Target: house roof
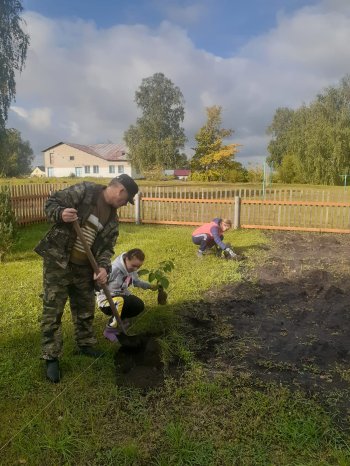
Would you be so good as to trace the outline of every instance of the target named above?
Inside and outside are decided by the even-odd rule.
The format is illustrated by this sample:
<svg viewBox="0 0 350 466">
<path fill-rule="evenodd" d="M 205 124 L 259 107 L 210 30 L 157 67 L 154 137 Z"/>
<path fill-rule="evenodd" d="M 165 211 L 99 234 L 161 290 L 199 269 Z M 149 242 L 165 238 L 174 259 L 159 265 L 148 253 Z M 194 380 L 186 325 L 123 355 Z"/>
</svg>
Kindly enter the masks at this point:
<svg viewBox="0 0 350 466">
<path fill-rule="evenodd" d="M 102 144 L 84 145 L 73 143 L 64 142 L 60 142 L 43 150 L 42 152 L 45 152 L 58 146 L 64 144 L 75 148 L 82 151 L 103 159 L 110 161 L 127 160 L 127 151 L 126 147 L 122 144 L 111 144 L 113 143 L 106 144 Z"/>
<path fill-rule="evenodd" d="M 191 170 L 187 169 L 175 169 L 174 171 L 174 175 L 177 176 L 189 176 L 191 174 Z"/>
</svg>

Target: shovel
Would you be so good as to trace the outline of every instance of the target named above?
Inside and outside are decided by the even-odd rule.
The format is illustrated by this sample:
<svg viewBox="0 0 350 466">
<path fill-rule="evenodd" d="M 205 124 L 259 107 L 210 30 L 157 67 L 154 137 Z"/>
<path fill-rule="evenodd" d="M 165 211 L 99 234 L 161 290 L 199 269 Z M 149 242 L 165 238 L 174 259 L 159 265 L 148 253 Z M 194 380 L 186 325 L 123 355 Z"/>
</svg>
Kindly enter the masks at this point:
<svg viewBox="0 0 350 466">
<path fill-rule="evenodd" d="M 125 328 L 121 318 L 117 310 L 108 286 L 105 284 L 100 285 L 107 299 L 111 309 L 113 315 L 116 319 L 119 327 L 121 331 L 118 336 L 118 340 L 121 345 L 130 348 L 137 348 L 143 344 L 143 340 L 142 336 L 134 335 L 136 336 L 127 336 Z M 82 244 L 87 255 L 94 272 L 97 274 L 99 273 L 99 268 L 97 263 L 92 253 L 84 235 L 79 224 L 76 219 L 73 223 L 74 229 Z"/>
</svg>

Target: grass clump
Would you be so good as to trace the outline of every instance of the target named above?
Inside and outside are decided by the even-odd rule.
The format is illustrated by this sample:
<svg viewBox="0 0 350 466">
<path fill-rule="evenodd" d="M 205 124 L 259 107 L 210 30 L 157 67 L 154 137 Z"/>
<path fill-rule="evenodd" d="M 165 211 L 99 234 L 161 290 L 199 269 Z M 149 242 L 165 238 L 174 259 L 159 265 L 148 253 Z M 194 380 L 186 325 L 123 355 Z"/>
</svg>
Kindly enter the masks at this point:
<svg viewBox="0 0 350 466">
<path fill-rule="evenodd" d="M 134 331 L 153 330 L 163 333 L 161 344 L 165 364 L 179 357 L 185 364 L 185 370 L 180 379 L 168 376 L 163 387 L 143 393 L 136 389 L 117 387 L 115 383 L 114 346 L 102 338 L 106 317 L 101 313 L 96 314 L 95 325 L 100 347 L 106 351 L 105 357 L 95 361 L 74 354 L 73 330 L 68 307 L 63 318 L 64 351 L 61 363 L 63 379 L 57 386 L 45 381 L 43 365 L 39 359 L 42 274 L 41 260 L 32 250 L 49 226 L 39 225 L 21 230 L 21 241 L 15 246 L 6 263 L 0 264 L 0 299 L 3 307 L 0 316 L 0 397 L 1 427 L 0 435 L 1 463 L 5 465 L 22 464 L 38 465 L 51 464 L 78 465 L 173 466 L 194 465 L 198 466 L 307 465 L 350 464 L 350 456 L 346 435 L 335 428 L 330 417 L 314 402 L 280 387 L 254 388 L 249 380 L 205 369 L 195 360 L 181 331 L 180 312 L 185 303 L 200 300 L 204 292 L 214 286 L 220 286 L 226 282 L 242 280 L 239 264 L 209 256 L 201 261 L 196 258 L 196 248 L 191 241 L 192 228 L 182 227 L 121 225 L 121 233 L 116 249 L 116 255 L 137 246 L 146 252 L 145 268 L 154 269 L 160 262 L 174 258 L 168 306 L 157 306 L 155 293 L 136 289 L 146 304 L 146 311 L 136 322 Z M 253 231 L 229 231 L 226 237 L 237 249 L 246 253 L 251 261 L 259 254 L 259 245 L 265 241 L 263 234 Z"/>
</svg>

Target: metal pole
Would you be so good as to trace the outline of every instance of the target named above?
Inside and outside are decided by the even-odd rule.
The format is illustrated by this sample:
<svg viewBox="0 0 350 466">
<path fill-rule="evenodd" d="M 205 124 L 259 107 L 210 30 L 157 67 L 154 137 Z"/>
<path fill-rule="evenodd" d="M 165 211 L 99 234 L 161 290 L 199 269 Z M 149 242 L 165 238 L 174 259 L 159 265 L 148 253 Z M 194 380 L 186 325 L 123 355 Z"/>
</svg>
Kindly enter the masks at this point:
<svg viewBox="0 0 350 466">
<path fill-rule="evenodd" d="M 346 191 L 347 185 L 347 177 L 350 175 L 346 174 L 340 174 L 341 177 L 344 177 L 344 191 Z"/>
<path fill-rule="evenodd" d="M 263 166 L 263 197 L 265 200 L 265 195 L 266 179 L 266 165 L 264 161 Z"/>
</svg>

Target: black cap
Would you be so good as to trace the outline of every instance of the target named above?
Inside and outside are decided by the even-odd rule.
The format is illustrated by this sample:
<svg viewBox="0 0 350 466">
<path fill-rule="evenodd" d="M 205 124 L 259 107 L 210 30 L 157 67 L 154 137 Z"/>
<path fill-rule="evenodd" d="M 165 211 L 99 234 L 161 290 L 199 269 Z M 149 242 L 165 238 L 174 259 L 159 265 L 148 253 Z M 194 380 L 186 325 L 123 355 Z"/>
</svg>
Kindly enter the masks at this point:
<svg viewBox="0 0 350 466">
<path fill-rule="evenodd" d="M 116 178 L 117 181 L 125 187 L 129 195 L 128 202 L 132 204 L 134 204 L 134 196 L 138 193 L 139 189 L 137 184 L 136 183 L 130 176 L 126 174 L 122 174 Z"/>
</svg>

